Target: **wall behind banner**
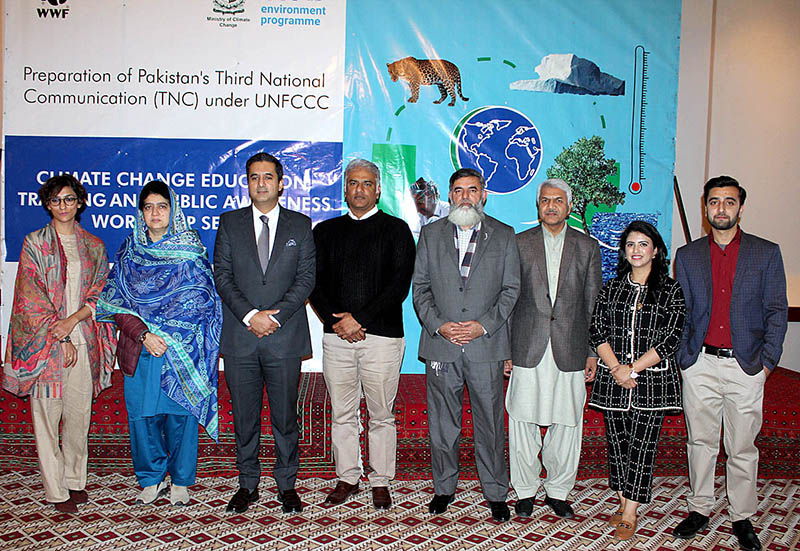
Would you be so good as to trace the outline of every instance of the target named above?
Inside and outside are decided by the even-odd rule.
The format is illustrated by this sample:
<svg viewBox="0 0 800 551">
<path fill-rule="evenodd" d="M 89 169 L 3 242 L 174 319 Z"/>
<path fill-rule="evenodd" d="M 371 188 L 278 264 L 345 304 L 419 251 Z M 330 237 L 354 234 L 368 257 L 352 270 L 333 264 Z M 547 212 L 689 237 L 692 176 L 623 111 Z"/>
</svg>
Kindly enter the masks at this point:
<svg viewBox="0 0 800 551">
<path fill-rule="evenodd" d="M 603 156 L 614 161 L 614 171 L 585 189 L 616 197 L 607 188 L 624 194 L 624 203 L 601 207 L 591 205 L 570 223 L 589 229 L 603 244 L 609 258 L 615 257 L 615 236 L 631 217 L 651 218 L 665 235 L 670 234 L 680 15 L 679 1 L 660 2 L 646 13 L 621 0 L 588 6 L 583 2 L 505 2 L 492 5 L 472 0 L 449 4 L 414 1 L 390 4 L 353 0 L 345 2 L 311 0 L 296 4 L 327 8 L 320 29 L 260 26 L 260 9 L 284 5 L 276 0 L 248 2 L 237 28 L 220 28 L 208 2 L 140 3 L 131 5 L 103 2 L 73 3 L 67 21 L 41 23 L 27 1 L 6 2 L 16 24 L 7 31 L 4 137 L 6 146 L 4 196 L 3 336 L 19 244 L 24 234 L 48 220 L 30 195 L 44 176 L 64 169 L 87 177 L 96 201 L 83 217 L 90 230 L 104 238 L 111 254 L 128 230 L 131 198 L 148 174 L 163 174 L 178 183 L 207 245 L 212 246 L 215 216 L 246 201 L 246 192 L 237 180 L 248 153 L 264 148 L 282 153 L 291 174 L 285 204 L 308 212 L 315 221 L 338 214 L 341 203 L 340 161 L 361 155 L 381 165 L 384 185 L 381 208 L 406 219 L 413 230 L 446 211 L 447 179 L 455 167 L 474 166 L 489 180 L 488 212 L 522 231 L 536 223 L 535 190 L 564 148 L 598 135 L 603 140 Z M 210 85 L 166 85 L 165 92 L 195 92 L 202 101 L 220 99 L 219 107 L 117 110 L 100 107 L 30 106 L 23 95 L 32 85 L 23 68 L 27 66 L 49 70 L 90 68 L 116 75 L 132 67 L 210 76 Z M 326 77 L 324 87 L 299 86 L 291 92 L 331 96 L 331 110 L 294 113 L 292 107 L 255 108 L 258 94 L 281 95 L 282 86 L 247 84 L 251 70 L 257 83 L 261 74 Z M 416 350 L 419 326 L 409 300 L 405 306 L 407 349 L 403 372 L 421 372 Z M 144 81 L 106 90 L 163 99 L 145 74 Z M 68 35 L 88 37 L 83 44 L 64 43 L 63 52 L 26 47 Z M 436 185 L 439 195 L 432 217 L 420 212 L 424 199 L 432 196 Z M 58 93 L 94 93 L 96 87 L 71 85 Z M 174 45 L 149 43 L 160 32 L 169 32 Z M 415 102 L 409 102 L 416 81 L 421 85 Z M 99 24 L 108 29 L 101 37 L 92 32 Z M 164 18 L 149 17 L 157 4 Z M 283 51 L 281 56 L 263 56 L 264 51 Z M 237 108 L 236 98 L 250 102 Z M 317 342 L 315 362 L 322 356 Z"/>
</svg>

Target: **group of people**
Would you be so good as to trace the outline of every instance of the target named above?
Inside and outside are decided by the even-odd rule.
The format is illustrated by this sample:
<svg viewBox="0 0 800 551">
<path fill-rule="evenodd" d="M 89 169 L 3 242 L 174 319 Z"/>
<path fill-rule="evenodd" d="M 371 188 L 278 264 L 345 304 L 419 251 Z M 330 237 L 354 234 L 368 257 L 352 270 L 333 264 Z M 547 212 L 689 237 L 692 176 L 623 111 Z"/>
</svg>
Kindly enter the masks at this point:
<svg viewBox="0 0 800 551">
<path fill-rule="evenodd" d="M 86 190 L 69 174 L 50 178 L 39 195 L 53 222 L 26 237 L 20 254 L 3 387 L 19 395 L 30 395 L 37 448 L 46 497 L 59 511 L 73 512 L 86 500 L 87 439 L 92 397 L 109 386 L 115 351 L 125 382 L 133 465 L 142 490 L 136 501 L 146 505 L 169 493 L 171 504 L 186 505 L 196 475 L 198 426 L 217 439 L 217 358 L 223 354 L 233 413 L 240 486 L 226 508 L 241 514 L 259 498 L 261 415 L 265 387 L 275 445 L 274 475 L 283 512 L 300 512 L 305 507 L 295 489 L 299 461 L 297 407 L 301 359 L 312 354 L 305 304 L 308 300 L 323 323 L 322 370 L 331 401 L 331 437 L 338 481 L 324 503 L 340 505 L 358 492 L 364 471 L 359 442 L 361 396 L 368 407 L 368 480 L 375 509 L 390 509 L 396 458 L 395 402 L 405 347 L 402 304 L 410 290 L 422 328 L 418 355 L 425 362 L 433 492 L 429 513 L 443 514 L 456 496 L 464 387 L 469 391 L 473 419 L 476 468 L 494 521 L 509 520 L 504 413 L 509 415 L 510 484 L 516 492 L 515 513 L 530 518 L 541 485 L 545 504 L 560 518 L 575 516 L 568 498 L 577 477 L 587 383 L 593 382 L 588 403 L 603 412 L 608 443 L 609 484 L 619 509 L 608 521 L 621 541 L 636 533 L 638 504 L 649 503 L 659 435 L 665 415 L 683 409 L 687 425 L 690 487 L 688 516 L 673 530 L 676 537 L 691 538 L 707 527 L 714 504 L 714 469 L 722 426 L 727 460 L 728 513 L 742 549 L 761 549 L 750 519 L 756 513 L 758 452 L 754 442 L 761 425 L 764 381 L 780 358 L 787 322 L 786 283 L 779 246 L 744 232 L 737 226 L 747 194 L 735 179 L 723 176 L 709 180 L 704 189 L 705 212 L 712 233 L 678 249 L 672 280 L 665 243 L 654 226 L 634 221 L 620 235 L 617 275 L 603 286 L 598 242 L 567 224 L 572 208 L 571 186 L 558 178 L 541 182 L 536 196 L 540 226 L 520 233 L 483 212 L 488 192 L 480 171 L 460 168 L 449 179 L 449 214 L 422 227 L 417 246 L 406 222 L 379 210 L 380 171 L 373 162 L 357 158 L 344 169 L 344 192 L 349 212 L 311 227 L 310 218 L 279 206 L 283 185 L 283 166 L 273 155 L 258 152 L 245 164 L 251 205 L 222 215 L 216 238 L 213 269 L 196 232 L 189 227 L 174 193 L 164 182 L 149 182 L 141 191 L 135 229 L 118 250 L 110 273 L 104 245 L 76 223 L 86 206 Z"/>
</svg>

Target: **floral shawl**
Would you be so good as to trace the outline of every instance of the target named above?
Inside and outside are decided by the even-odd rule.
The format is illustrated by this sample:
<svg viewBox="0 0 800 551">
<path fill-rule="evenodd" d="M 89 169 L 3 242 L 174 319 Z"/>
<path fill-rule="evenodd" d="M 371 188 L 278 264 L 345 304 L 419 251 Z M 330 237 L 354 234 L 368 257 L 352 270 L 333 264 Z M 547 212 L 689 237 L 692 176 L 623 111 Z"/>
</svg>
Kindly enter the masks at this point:
<svg viewBox="0 0 800 551">
<path fill-rule="evenodd" d="M 115 263 L 97 306 L 97 320 L 112 321 L 114 314 L 130 314 L 139 317 L 151 332 L 163 338 L 168 347 L 160 385 L 163 392 L 197 418 L 212 438 L 218 439 L 217 392 L 219 344 L 221 328 L 221 303 L 215 290 L 208 254 L 196 231 L 189 227 L 175 193 L 171 190 L 171 220 L 167 233 L 157 242 L 150 242 L 141 210 L 139 211 L 132 235 L 128 236 L 116 254 Z"/>
<path fill-rule="evenodd" d="M 4 370 L 3 387 L 18 396 L 31 395 L 35 397 L 62 398 L 62 373 L 64 361 L 61 345 L 48 329 L 54 322 L 67 317 L 65 292 L 67 259 L 55 228 L 51 223 L 25 237 L 19 260 L 9 331 L 9 342 Z M 105 246 L 101 240 L 85 231 L 76 222 L 75 230 L 80 266 L 81 291 L 79 304 L 84 304 L 94 308 L 109 272 Z M 95 396 L 111 385 L 111 373 L 113 369 L 116 340 L 113 326 L 96 322 L 93 317 L 79 323 L 86 342 Z"/>
</svg>

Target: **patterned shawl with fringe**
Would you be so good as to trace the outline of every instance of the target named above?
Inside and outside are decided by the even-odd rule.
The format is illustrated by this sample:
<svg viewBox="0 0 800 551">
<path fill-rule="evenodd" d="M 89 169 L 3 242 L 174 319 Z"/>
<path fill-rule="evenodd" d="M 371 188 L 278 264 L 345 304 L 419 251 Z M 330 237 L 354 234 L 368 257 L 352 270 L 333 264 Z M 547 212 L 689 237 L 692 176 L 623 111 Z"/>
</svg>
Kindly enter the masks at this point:
<svg viewBox="0 0 800 551">
<path fill-rule="evenodd" d="M 65 296 L 67 259 L 55 228 L 51 223 L 25 237 L 19 260 L 9 331 L 9 343 L 6 350 L 6 362 L 4 368 L 3 387 L 18 396 L 31 395 L 35 397 L 62 398 L 62 371 L 64 362 L 61 345 L 48 329 L 54 322 L 67 317 Z M 103 241 L 84 230 L 76 223 L 75 230 L 78 253 L 80 260 L 80 303 L 94 308 L 109 272 L 107 255 Z M 92 377 L 94 396 L 111 385 L 111 373 L 113 369 L 116 344 L 114 327 L 90 318 L 79 324 L 85 338 Z"/>
<path fill-rule="evenodd" d="M 191 413 L 214 439 L 218 438 L 218 406 L 217 389 L 219 344 L 221 328 L 221 303 L 215 289 L 207 250 L 195 230 L 190 228 L 182 211 L 176 194 L 171 190 L 171 221 L 167 232 L 157 243 L 149 240 L 143 214 L 139 211 L 132 235 L 128 236 L 116 254 L 115 263 L 97 306 L 97 320 L 111 322 L 115 313 L 131 314 L 141 318 L 151 332 L 163 338 L 168 347 L 161 377 L 161 388 L 166 395 Z"/>
</svg>

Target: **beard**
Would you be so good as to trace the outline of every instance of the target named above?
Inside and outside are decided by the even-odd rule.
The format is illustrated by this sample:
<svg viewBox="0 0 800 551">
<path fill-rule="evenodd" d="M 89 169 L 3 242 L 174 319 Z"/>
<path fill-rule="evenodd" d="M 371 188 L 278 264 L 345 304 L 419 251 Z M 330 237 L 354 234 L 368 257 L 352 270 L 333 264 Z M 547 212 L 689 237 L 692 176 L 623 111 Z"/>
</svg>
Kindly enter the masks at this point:
<svg viewBox="0 0 800 551">
<path fill-rule="evenodd" d="M 448 215 L 448 220 L 454 224 L 460 226 L 470 227 L 475 225 L 481 221 L 485 216 L 483 205 L 481 202 L 475 205 L 466 202 L 457 206 L 451 202 L 450 211 Z"/>
<path fill-rule="evenodd" d="M 727 221 L 720 220 L 718 221 L 713 218 L 709 217 L 707 218 L 709 223 L 714 229 L 722 231 L 730 229 L 734 227 L 738 222 L 738 214 L 736 217 L 728 218 Z"/>
</svg>

